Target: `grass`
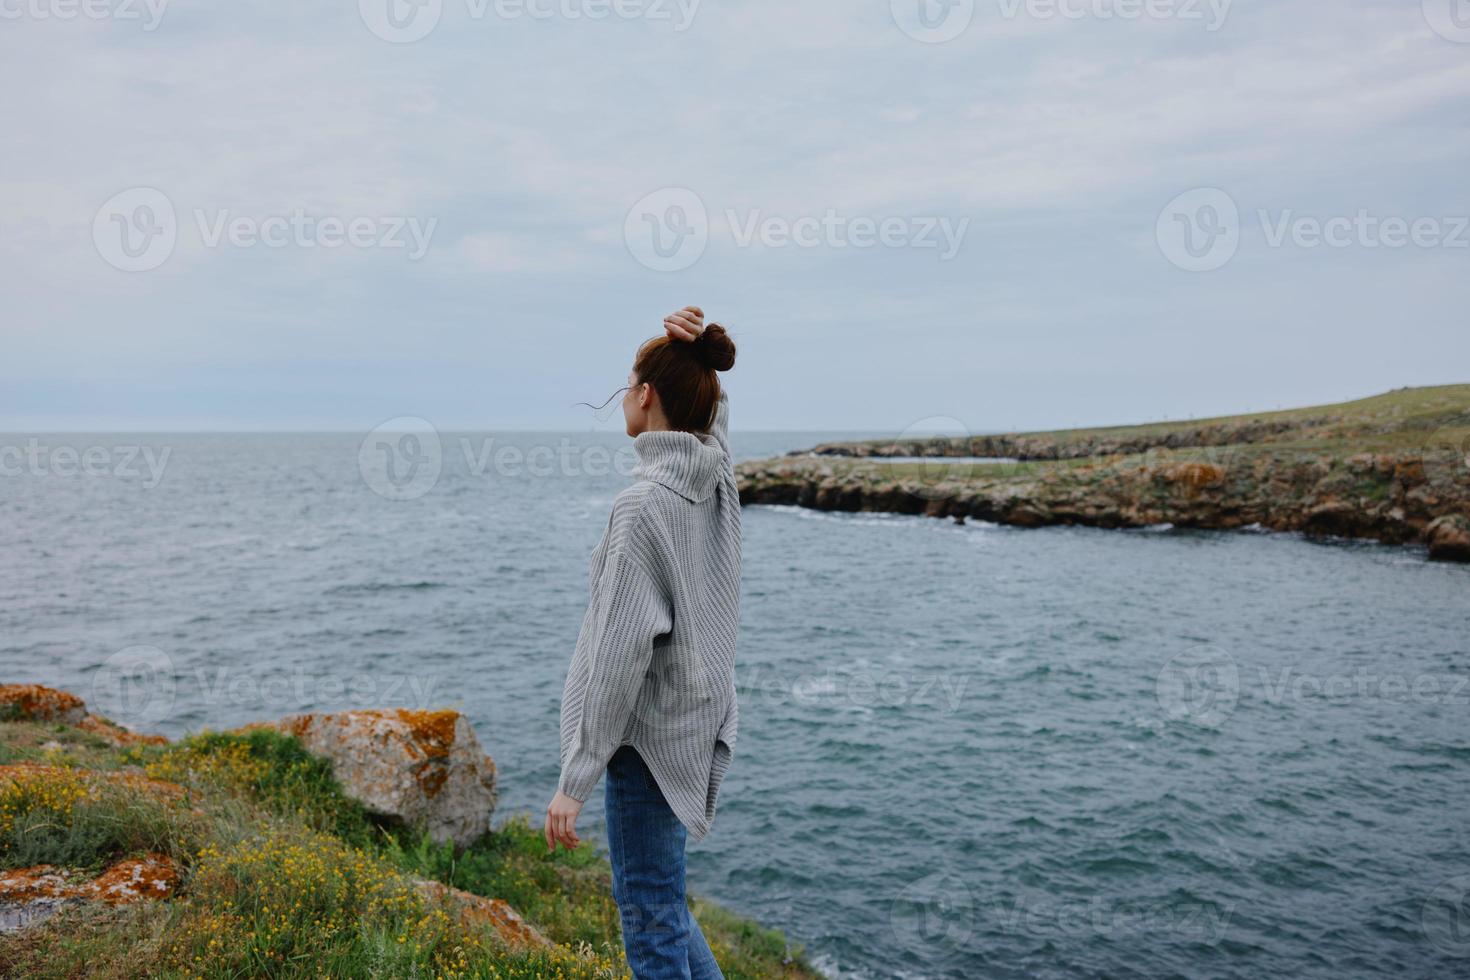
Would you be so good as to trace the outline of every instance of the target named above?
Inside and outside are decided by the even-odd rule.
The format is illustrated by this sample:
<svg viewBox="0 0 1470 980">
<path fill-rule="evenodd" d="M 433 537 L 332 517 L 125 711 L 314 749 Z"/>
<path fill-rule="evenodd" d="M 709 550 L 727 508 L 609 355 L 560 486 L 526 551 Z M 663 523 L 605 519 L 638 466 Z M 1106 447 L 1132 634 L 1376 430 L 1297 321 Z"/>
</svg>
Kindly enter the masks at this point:
<svg viewBox="0 0 1470 980">
<path fill-rule="evenodd" d="M 512 818 L 465 849 L 435 844 L 413 829 L 382 827 L 341 791 L 328 764 L 306 753 L 296 739 L 268 730 L 234 733 L 205 732 L 171 745 L 119 748 L 70 726 L 13 721 L 0 723 L 0 763 L 14 767 L 0 776 L 0 869 L 48 864 L 95 873 L 116 859 L 153 852 L 170 855 L 182 868 L 178 898 L 116 907 L 79 903 L 22 932 L 0 936 L 0 975 L 45 978 L 156 976 L 173 978 L 316 977 L 620 978 L 628 976 L 607 864 L 590 845 L 548 855 L 541 834 L 523 817 Z M 697 899 L 694 908 L 728 978 L 819 977 L 781 934 Z M 549 950 L 507 946 L 492 928 L 465 923 L 453 909 L 423 896 L 412 882 L 418 876 L 507 901 L 554 944 Z"/>
<path fill-rule="evenodd" d="M 307 753 L 298 740 L 266 728 L 240 734 L 205 731 L 173 745 L 136 747 L 125 753 L 127 759 L 142 764 L 150 778 L 204 786 L 245 797 L 279 815 L 289 815 L 309 827 L 355 845 L 368 845 L 378 835 L 360 804 L 345 795 L 335 779 L 330 762 Z"/>
<path fill-rule="evenodd" d="M 0 783 L 0 853 L 6 867 L 24 867 L 46 863 L 100 873 L 108 863 L 131 855 L 157 852 L 181 859 L 202 836 L 195 816 L 174 801 L 158 797 L 146 789 L 85 778 L 76 770 L 37 769 L 33 772 L 14 775 Z"/>
<path fill-rule="evenodd" d="M 1272 467 L 1314 457 L 1341 461 L 1363 453 L 1421 459 L 1434 481 L 1462 474 L 1470 457 L 1470 384 L 1425 388 L 1407 388 L 1361 400 L 1339 404 L 1217 418 L 1053 431 L 999 434 L 989 438 L 1011 440 L 1027 448 L 1026 455 L 1045 455 L 1053 447 L 1068 458 L 995 463 L 901 462 L 833 455 L 748 461 L 740 467 L 742 475 L 762 480 L 773 465 L 779 478 L 832 479 L 841 482 L 856 481 L 869 487 L 1008 484 L 1024 489 L 1038 481 L 1066 486 L 1094 481 L 1133 467 L 1198 462 L 1246 474 L 1257 461 Z M 1355 490 L 1364 501 L 1384 502 L 1391 490 L 1382 476 L 1366 476 Z M 897 446 L 905 456 L 935 447 L 934 440 L 905 441 Z M 893 447 L 891 439 L 837 445 Z"/>
<path fill-rule="evenodd" d="M 1313 441 L 1360 438 L 1393 432 L 1428 433 L 1444 426 L 1470 427 L 1470 384 L 1429 387 L 1405 388 L 1362 399 L 1326 405 L 1207 418 L 1062 430 L 1050 430 L 1023 434 L 1055 437 L 1059 440 L 1096 436 L 1164 435 L 1189 431 L 1203 427 L 1282 423 Z"/>
<path fill-rule="evenodd" d="M 23 763 L 52 764 L 91 768 L 116 768 L 123 763 L 112 744 L 96 734 L 66 725 L 0 718 L 4 734 L 0 741 L 0 765 Z M 14 711 L 15 705 L 2 705 L 0 711 Z"/>
<path fill-rule="evenodd" d="M 618 912 L 612 899 L 606 864 L 589 845 L 571 853 L 558 849 L 559 860 L 547 860 L 544 835 L 523 817 L 508 820 L 493 834 L 457 855 L 450 845 L 436 845 L 420 837 L 405 843 L 397 840 L 391 846 L 400 865 L 416 873 L 474 893 L 502 898 L 539 926 L 552 941 L 571 944 L 587 943 L 597 947 L 619 932 Z"/>
<path fill-rule="evenodd" d="M 1400 389 L 1368 398 L 1336 404 L 1227 416 L 1137 424 L 996 434 L 1068 446 L 1095 440 L 1141 440 L 1145 443 L 1203 429 L 1235 430 L 1249 426 L 1282 427 L 1282 431 L 1263 434 L 1256 443 L 1303 449 L 1398 451 L 1439 443 L 1447 445 L 1470 438 L 1470 384 Z M 978 477 L 990 472 L 1016 476 L 1015 467 L 1004 464 L 977 464 L 972 468 Z M 891 444 L 893 440 L 868 440 L 867 445 Z M 896 469 L 906 464 L 888 464 Z M 931 442 L 923 439 L 902 441 Z"/>
</svg>

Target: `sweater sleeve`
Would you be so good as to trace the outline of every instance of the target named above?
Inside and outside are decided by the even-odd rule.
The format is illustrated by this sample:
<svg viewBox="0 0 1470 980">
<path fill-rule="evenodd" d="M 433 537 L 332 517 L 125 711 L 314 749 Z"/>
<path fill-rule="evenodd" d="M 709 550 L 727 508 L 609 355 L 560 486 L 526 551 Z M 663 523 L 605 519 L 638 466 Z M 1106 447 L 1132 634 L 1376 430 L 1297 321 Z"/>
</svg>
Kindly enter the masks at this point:
<svg viewBox="0 0 1470 980">
<path fill-rule="evenodd" d="M 574 799 L 585 802 L 621 741 L 652 658 L 654 638 L 672 629 L 672 617 L 666 597 L 624 541 L 613 540 L 589 608 L 589 674 L 581 706 L 570 706 L 579 713 L 570 751 L 564 760 L 558 789 Z"/>
</svg>

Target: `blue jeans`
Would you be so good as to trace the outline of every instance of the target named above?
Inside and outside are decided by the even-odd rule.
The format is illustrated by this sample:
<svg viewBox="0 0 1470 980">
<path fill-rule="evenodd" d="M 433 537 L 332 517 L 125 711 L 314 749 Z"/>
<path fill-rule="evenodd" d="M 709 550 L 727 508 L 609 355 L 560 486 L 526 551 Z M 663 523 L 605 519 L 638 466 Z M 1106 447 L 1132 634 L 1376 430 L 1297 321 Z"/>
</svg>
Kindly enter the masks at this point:
<svg viewBox="0 0 1470 980">
<path fill-rule="evenodd" d="M 703 934 L 688 908 L 685 889 L 685 847 L 687 832 L 670 807 L 645 762 L 631 745 L 622 745 L 610 759 L 606 771 L 605 808 L 614 897 L 619 910 L 628 965 L 635 980 L 723 980 L 723 976 Z"/>
</svg>

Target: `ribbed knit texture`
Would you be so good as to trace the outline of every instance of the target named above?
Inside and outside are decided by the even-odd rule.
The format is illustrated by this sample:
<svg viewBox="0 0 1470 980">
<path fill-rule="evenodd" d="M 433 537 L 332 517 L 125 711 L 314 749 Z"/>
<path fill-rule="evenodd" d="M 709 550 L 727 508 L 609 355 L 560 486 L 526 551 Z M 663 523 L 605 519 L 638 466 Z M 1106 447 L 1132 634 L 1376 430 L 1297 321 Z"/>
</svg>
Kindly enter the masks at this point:
<svg viewBox="0 0 1470 980">
<path fill-rule="evenodd" d="M 703 839 L 713 823 L 719 788 L 729 766 L 739 727 L 734 668 L 739 613 L 741 546 L 740 503 L 728 446 L 728 400 L 722 391 L 711 433 L 647 432 L 635 437 L 638 482 L 617 496 L 603 538 L 590 558 L 591 598 L 566 678 L 561 709 L 561 791 L 582 802 L 589 796 L 618 746 L 630 743 L 646 761 L 672 809 L 694 839 Z"/>
</svg>

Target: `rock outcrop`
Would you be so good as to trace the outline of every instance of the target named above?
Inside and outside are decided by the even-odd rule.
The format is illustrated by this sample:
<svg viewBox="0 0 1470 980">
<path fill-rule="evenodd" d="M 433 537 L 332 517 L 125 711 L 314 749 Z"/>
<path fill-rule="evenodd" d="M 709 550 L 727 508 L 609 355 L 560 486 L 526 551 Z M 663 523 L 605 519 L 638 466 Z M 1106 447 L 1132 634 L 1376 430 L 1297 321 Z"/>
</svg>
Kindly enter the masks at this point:
<svg viewBox="0 0 1470 980">
<path fill-rule="evenodd" d="M 393 709 L 293 715 L 274 722 L 255 723 L 242 729 L 268 727 L 297 737 L 308 751 L 328 759 L 345 791 L 377 815 L 424 827 L 434 841 L 466 845 L 488 831 L 497 799 L 495 762 L 484 752 L 468 720 L 454 710 L 431 711 Z M 97 734 L 116 745 L 168 744 L 164 736 L 136 734 L 88 711 L 82 699 L 71 693 L 33 684 L 0 684 L 0 720 L 20 720 L 69 725 Z M 142 780 L 134 774 L 98 774 L 99 778 Z M 181 792 L 176 785 L 157 783 L 155 789 Z M 34 768 L 28 764 L 0 768 L 0 779 L 6 770 Z"/>
<path fill-rule="evenodd" d="M 440 902 L 452 908 L 464 924 L 473 928 L 489 926 L 510 946 L 526 948 L 551 948 L 551 942 L 508 904 L 500 899 L 481 896 L 428 879 L 414 879 L 414 887 L 427 900 Z"/>
<path fill-rule="evenodd" d="M 275 722 L 249 725 L 239 731 L 267 728 L 297 737 L 308 751 L 328 759 L 342 788 L 374 813 L 422 826 L 436 841 L 468 844 L 487 832 L 496 801 L 496 767 L 482 749 L 469 721 L 456 711 L 416 711 L 403 709 L 293 715 Z M 142 853 L 111 862 L 100 875 L 47 863 L 0 871 L 0 932 L 14 932 L 42 923 L 67 906 L 93 901 L 112 906 L 179 897 L 185 870 L 165 853 Z M 0 798 L 23 799 L 43 792 L 67 813 L 77 802 L 112 794 L 121 807 L 139 795 L 177 806 L 190 806 L 190 792 L 180 784 L 152 778 L 136 768 L 98 769 L 27 761 L 0 765 Z M 422 898 L 458 919 L 471 935 L 490 929 L 507 947 L 553 950 L 557 947 L 503 899 L 478 895 L 425 878 L 407 879 Z M 38 685 L 0 684 L 0 721 L 22 721 L 69 726 L 108 735 L 115 731 L 108 721 L 89 714 L 81 697 Z M 14 815 L 8 804 L 0 809 L 0 832 L 8 832 Z M 126 738 L 114 740 L 121 748 L 134 743 Z"/>
<path fill-rule="evenodd" d="M 0 684 L 0 706 L 5 706 L 12 719 L 78 725 L 89 716 L 83 699 L 69 692 L 32 684 Z"/>
<path fill-rule="evenodd" d="M 136 744 L 166 744 L 167 739 L 162 736 L 136 733 L 103 717 L 90 713 L 81 698 L 71 693 L 33 684 L 0 684 L 0 717 L 21 720 L 68 724 L 96 734 L 117 745 L 124 746 Z"/>
<path fill-rule="evenodd" d="M 793 456 L 811 455 L 860 458 L 935 457 L 971 457 L 1015 459 L 1023 461 L 1049 461 L 1134 455 L 1157 449 L 1185 449 L 1216 448 L 1270 441 L 1325 422 L 1321 418 L 1296 421 L 1232 420 L 1189 426 L 1173 425 L 1141 426 L 1120 433 L 1115 430 L 1077 430 L 1048 433 L 995 434 L 964 437 L 919 437 L 885 441 L 850 443 L 828 443 L 787 454 Z"/>
<path fill-rule="evenodd" d="M 1431 560 L 1470 562 L 1470 519 L 1460 515 L 1440 517 L 1426 528 L 1426 536 Z"/>
<path fill-rule="evenodd" d="M 424 828 L 434 841 L 466 845 L 488 831 L 497 799 L 495 762 L 484 752 L 469 721 L 455 710 L 425 711 L 394 709 L 295 715 L 264 725 L 297 737 L 308 751 L 330 760 L 342 788 L 374 814 Z"/>
<path fill-rule="evenodd" d="M 878 511 L 946 517 L 964 517 L 1017 526 L 1075 525 L 1121 528 L 1169 524 L 1188 528 L 1235 529 L 1251 526 L 1316 535 L 1369 538 L 1392 544 L 1424 543 L 1438 560 L 1470 560 L 1470 472 L 1464 479 L 1431 484 L 1418 457 L 1388 455 L 1340 458 L 1329 453 L 1298 453 L 1278 450 L 1237 455 L 1229 461 L 1176 459 L 1163 454 L 1092 463 L 974 467 L 974 472 L 890 475 L 882 464 L 838 467 L 827 461 L 786 459 L 742 464 L 738 473 L 743 504 L 787 504 L 832 511 Z"/>
<path fill-rule="evenodd" d="M 943 439 L 823 444 L 808 452 L 743 463 L 737 469 L 742 503 L 793 505 L 831 511 L 878 511 L 981 520 L 1018 526 L 1073 525 L 1120 528 L 1162 525 L 1216 529 L 1249 527 L 1427 545 L 1432 559 L 1470 561 L 1470 385 L 1432 389 L 1408 389 L 1345 405 L 1204 422 Z M 883 462 L 890 457 L 919 457 L 921 462 Z"/>
<path fill-rule="evenodd" d="M 179 866 L 167 855 L 155 853 L 117 861 L 95 878 L 87 878 L 72 870 L 49 865 L 39 865 L 0 872 L 0 931 L 14 931 L 40 922 L 67 905 L 85 901 L 97 901 L 114 906 L 145 900 L 168 900 L 177 894 L 181 877 Z"/>
</svg>

